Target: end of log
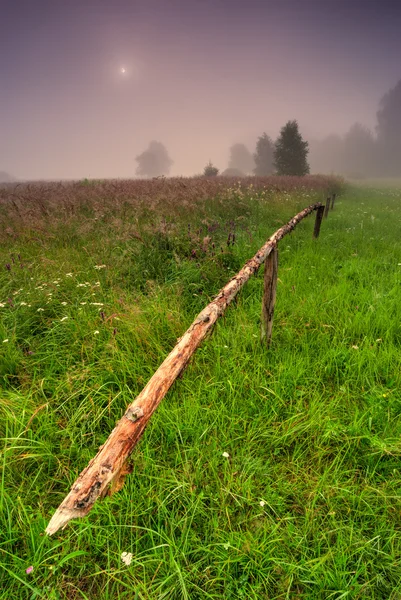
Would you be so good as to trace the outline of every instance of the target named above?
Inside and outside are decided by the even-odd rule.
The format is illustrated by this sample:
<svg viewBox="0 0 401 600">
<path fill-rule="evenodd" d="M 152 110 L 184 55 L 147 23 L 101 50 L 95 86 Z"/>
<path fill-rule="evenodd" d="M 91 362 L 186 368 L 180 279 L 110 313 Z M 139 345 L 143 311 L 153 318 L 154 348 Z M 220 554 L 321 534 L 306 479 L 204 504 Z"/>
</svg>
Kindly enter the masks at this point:
<svg viewBox="0 0 401 600">
<path fill-rule="evenodd" d="M 57 531 L 66 527 L 70 520 L 77 518 L 86 516 L 88 511 L 76 509 L 66 508 L 60 506 L 56 511 L 52 517 L 45 530 L 46 534 L 50 536 L 57 532 Z"/>
</svg>

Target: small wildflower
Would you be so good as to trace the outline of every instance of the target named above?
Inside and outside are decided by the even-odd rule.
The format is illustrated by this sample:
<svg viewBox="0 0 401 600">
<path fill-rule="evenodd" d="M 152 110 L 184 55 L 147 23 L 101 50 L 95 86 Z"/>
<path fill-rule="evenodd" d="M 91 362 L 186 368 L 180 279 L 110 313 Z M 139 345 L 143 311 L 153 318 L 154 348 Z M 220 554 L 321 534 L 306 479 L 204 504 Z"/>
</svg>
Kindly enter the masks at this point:
<svg viewBox="0 0 401 600">
<path fill-rule="evenodd" d="M 44 308 L 39 308 L 38 307 L 37 312 L 43 312 L 44 310 Z"/>
<path fill-rule="evenodd" d="M 10 340 L 7 338 L 3 340 L 3 343 L 6 343 Z"/>
<path fill-rule="evenodd" d="M 66 277 L 72 277 L 73 275 L 73 273 L 69 272 L 71 273 L 66 273 Z"/>
<path fill-rule="evenodd" d="M 356 345 L 352 345 L 352 349 L 358 350 L 360 348 Z"/>
<path fill-rule="evenodd" d="M 28 567 L 25 572 L 27 573 L 25 574 L 28 574 L 32 573 L 34 569 L 32 565 Z"/>
<path fill-rule="evenodd" d="M 62 305 L 65 306 L 68 304 L 68 303 L 64 301 L 65 302 L 61 302 Z"/>
<path fill-rule="evenodd" d="M 228 458 L 230 457 L 229 453 L 227 452 L 223 452 L 222 455 L 223 457 Z"/>
<path fill-rule="evenodd" d="M 20 306 L 27 306 L 27 303 L 26 302 L 22 302 L 21 301 Z"/>
<path fill-rule="evenodd" d="M 223 545 L 224 549 L 227 550 L 230 548 L 230 544 L 229 542 L 224 544 Z"/>
<path fill-rule="evenodd" d="M 100 270 L 106 268 L 106 265 L 102 264 L 103 265 L 95 265 L 94 268 L 98 270 Z"/>
<path fill-rule="evenodd" d="M 60 321 L 61 322 L 62 322 L 68 319 L 68 316 L 65 316 L 61 318 Z"/>
<path fill-rule="evenodd" d="M 96 306 L 103 306 L 104 304 L 105 303 L 97 302 L 91 302 L 91 305 Z"/>
<path fill-rule="evenodd" d="M 224 345 L 224 348 L 228 348 L 228 345 Z"/>
<path fill-rule="evenodd" d="M 98 335 L 100 333 L 99 330 L 95 330 L 94 333 L 94 335 Z"/>
<path fill-rule="evenodd" d="M 88 302 L 82 302 L 79 304 L 84 305 L 88 304 L 86 303 Z"/>
<path fill-rule="evenodd" d="M 0 308 L 2 308 L 6 306 L 6 304 L 2 303 L 0 303 Z"/>
<path fill-rule="evenodd" d="M 133 556 L 132 553 L 128 552 L 122 552 L 121 557 L 121 559 L 124 564 L 128 566 L 131 564 Z"/>
<path fill-rule="evenodd" d="M 266 501 L 261 500 L 259 503 L 261 507 L 264 507 L 266 503 L 264 502 Z"/>
</svg>

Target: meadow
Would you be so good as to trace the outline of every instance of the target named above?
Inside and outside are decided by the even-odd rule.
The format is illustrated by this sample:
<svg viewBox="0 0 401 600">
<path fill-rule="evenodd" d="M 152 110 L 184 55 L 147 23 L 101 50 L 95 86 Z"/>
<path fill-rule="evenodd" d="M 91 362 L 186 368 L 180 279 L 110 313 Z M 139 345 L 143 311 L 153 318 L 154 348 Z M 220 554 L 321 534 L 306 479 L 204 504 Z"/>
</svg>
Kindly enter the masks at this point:
<svg viewBox="0 0 401 600">
<path fill-rule="evenodd" d="M 0 189 L 0 599 L 92 600 L 315 599 L 401 599 L 401 395 L 400 354 L 401 332 L 401 188 L 347 186 L 330 178 L 308 177 L 300 179 L 190 180 L 155 180 L 147 182 L 91 182 L 11 186 Z M 323 223 L 319 240 L 312 240 L 314 217 L 308 217 L 280 243 L 277 299 L 271 348 L 259 343 L 263 270 L 249 281 L 158 408 L 132 456 L 132 472 L 119 492 L 98 502 L 86 518 L 77 520 L 51 538 L 44 534 L 47 523 L 81 471 L 108 436 L 112 428 L 200 310 L 278 228 L 304 207 L 325 198 L 329 189 L 340 193 L 334 210 Z"/>
</svg>

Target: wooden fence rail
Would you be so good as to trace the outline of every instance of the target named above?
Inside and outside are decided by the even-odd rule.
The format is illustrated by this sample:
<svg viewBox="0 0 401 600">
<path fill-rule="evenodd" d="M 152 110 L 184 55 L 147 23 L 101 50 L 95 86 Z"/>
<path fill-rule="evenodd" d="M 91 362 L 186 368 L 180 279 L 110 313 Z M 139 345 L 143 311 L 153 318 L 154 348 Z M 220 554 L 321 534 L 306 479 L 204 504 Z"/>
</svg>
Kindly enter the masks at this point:
<svg viewBox="0 0 401 600">
<path fill-rule="evenodd" d="M 120 489 L 127 471 L 126 462 L 142 434 L 150 418 L 173 383 L 187 365 L 191 357 L 239 291 L 252 275 L 256 273 L 261 265 L 265 262 L 264 293 L 262 305 L 261 334 L 263 342 L 269 344 L 271 338 L 276 291 L 278 260 L 277 246 L 279 241 L 294 229 L 296 225 L 315 210 L 316 218 L 313 237 L 319 236 L 323 213 L 330 210 L 330 197 L 324 205 L 317 203 L 305 208 L 272 235 L 262 247 L 224 287 L 196 318 L 135 400 L 127 407 L 126 411 L 96 455 L 81 473 L 68 494 L 55 512 L 46 529 L 46 533 L 51 535 L 68 524 L 71 519 L 87 515 L 97 499 L 105 496 L 111 483 L 111 491 Z"/>
</svg>

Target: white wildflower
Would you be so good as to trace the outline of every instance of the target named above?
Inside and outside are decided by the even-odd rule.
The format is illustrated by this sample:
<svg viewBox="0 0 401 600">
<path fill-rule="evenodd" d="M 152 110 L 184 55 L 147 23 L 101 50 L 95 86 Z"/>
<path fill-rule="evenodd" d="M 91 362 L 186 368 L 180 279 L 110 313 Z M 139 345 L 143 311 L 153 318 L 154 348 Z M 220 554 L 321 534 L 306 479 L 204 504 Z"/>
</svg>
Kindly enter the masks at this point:
<svg viewBox="0 0 401 600">
<path fill-rule="evenodd" d="M 38 307 L 37 312 L 43 312 L 44 310 L 44 308 L 39 308 Z"/>
<path fill-rule="evenodd" d="M 2 303 L 0 303 L 0 308 L 2 308 L 6 306 L 6 304 Z"/>
<path fill-rule="evenodd" d="M 66 273 L 66 277 L 72 277 L 73 275 L 73 273 L 69 272 L 71 273 Z"/>
<path fill-rule="evenodd" d="M 3 343 L 6 343 L 10 340 L 7 338 L 3 340 Z"/>
<path fill-rule="evenodd" d="M 264 507 L 266 503 L 265 501 L 261 500 L 259 503 L 261 507 Z"/>
<path fill-rule="evenodd" d="M 66 302 L 65 301 L 61 302 L 62 305 L 65 306 L 69 303 Z"/>
<path fill-rule="evenodd" d="M 22 302 L 21 301 L 20 306 L 27 306 L 27 303 L 26 302 Z"/>
<path fill-rule="evenodd" d="M 352 345 L 352 349 L 358 350 L 360 348 L 356 345 Z"/>
<path fill-rule="evenodd" d="M 68 319 L 68 316 L 65 316 L 61 318 L 60 321 L 61 322 L 62 322 Z"/>
<path fill-rule="evenodd" d="M 81 305 L 85 305 L 88 303 L 86 302 L 80 302 Z"/>
<path fill-rule="evenodd" d="M 224 549 L 227 550 L 230 548 L 230 544 L 229 542 L 224 544 L 223 545 Z"/>
<path fill-rule="evenodd" d="M 91 305 L 96 306 L 103 306 L 104 304 L 100 302 L 91 302 Z"/>
<path fill-rule="evenodd" d="M 228 458 L 230 457 L 229 453 L 227 452 L 223 452 L 222 455 L 223 457 Z"/>
<path fill-rule="evenodd" d="M 121 559 L 124 564 L 128 566 L 131 564 L 133 556 L 133 554 L 129 552 L 122 552 L 121 557 Z"/>
<path fill-rule="evenodd" d="M 98 270 L 100 270 L 106 268 L 106 265 L 104 264 L 100 265 L 95 265 L 94 268 Z"/>
<path fill-rule="evenodd" d="M 99 330 L 95 330 L 94 333 L 94 335 L 98 335 L 100 333 Z"/>
</svg>

